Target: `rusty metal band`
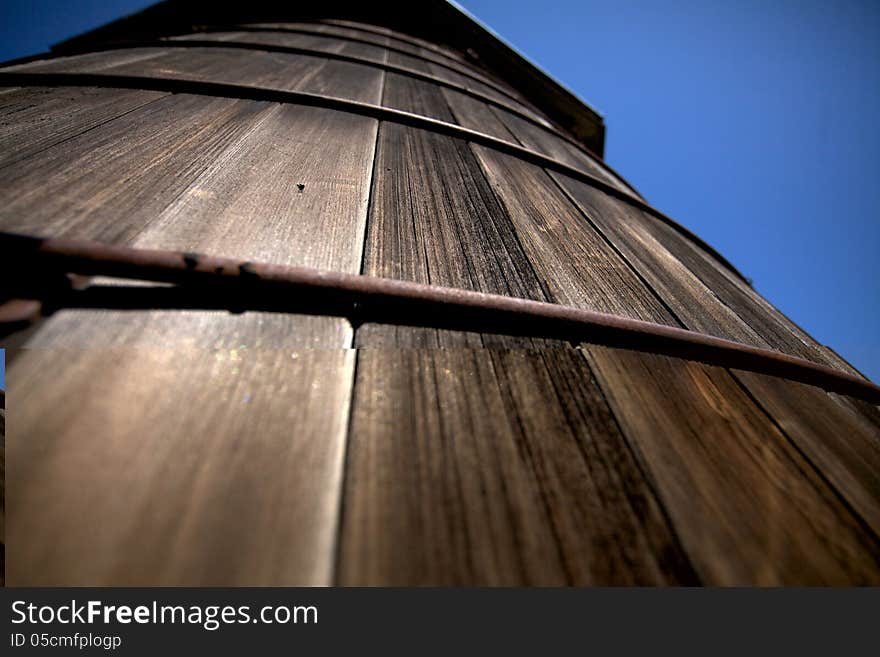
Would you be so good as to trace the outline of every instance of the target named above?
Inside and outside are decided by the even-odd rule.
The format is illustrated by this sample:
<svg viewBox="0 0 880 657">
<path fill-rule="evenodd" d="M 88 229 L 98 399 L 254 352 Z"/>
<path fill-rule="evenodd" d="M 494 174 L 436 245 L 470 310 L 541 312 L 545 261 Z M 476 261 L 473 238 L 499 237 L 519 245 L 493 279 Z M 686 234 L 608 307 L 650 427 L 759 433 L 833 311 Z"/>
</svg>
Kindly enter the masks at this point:
<svg viewBox="0 0 880 657">
<path fill-rule="evenodd" d="M 7 291 L 7 296 L 47 294 L 50 286 L 68 273 L 90 276 L 104 276 L 175 284 L 177 288 L 109 287 L 56 293 L 57 307 L 168 308 L 222 308 L 235 311 L 254 310 L 346 317 L 356 326 L 366 323 L 395 324 L 537 337 L 595 344 L 678 357 L 718 366 L 758 372 L 818 386 L 826 390 L 880 404 L 880 388 L 866 379 L 800 358 L 682 329 L 554 304 L 389 279 L 303 268 L 246 262 L 191 253 L 138 249 L 80 241 L 34 238 L 0 233 L 0 252 L 7 279 L 20 288 Z"/>
<path fill-rule="evenodd" d="M 748 285 L 748 280 L 722 255 L 697 235 L 646 202 L 592 175 L 535 151 L 468 128 L 404 111 L 357 101 L 297 91 L 287 91 L 234 84 L 158 77 L 88 73 L 28 73 L 0 71 L 0 86 L 73 86 L 121 88 L 195 94 L 260 101 L 298 104 L 348 112 L 429 131 L 485 146 L 538 166 L 563 174 L 601 190 L 646 212 L 667 224 L 693 242 Z"/>
</svg>

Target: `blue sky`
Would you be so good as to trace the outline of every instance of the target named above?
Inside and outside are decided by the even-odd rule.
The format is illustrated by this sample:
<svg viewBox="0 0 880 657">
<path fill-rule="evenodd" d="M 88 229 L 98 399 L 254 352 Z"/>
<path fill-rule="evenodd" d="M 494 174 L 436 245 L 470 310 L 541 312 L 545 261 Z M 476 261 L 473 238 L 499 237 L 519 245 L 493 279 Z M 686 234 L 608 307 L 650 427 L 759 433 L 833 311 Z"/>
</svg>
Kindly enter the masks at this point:
<svg viewBox="0 0 880 657">
<path fill-rule="evenodd" d="M 875 119 L 880 115 L 880 2 L 844 0 L 835 2 L 738 0 L 734 2 L 623 0 L 596 3 L 588 0 L 460 0 L 462 5 L 546 71 L 604 114 L 607 126 L 606 158 L 655 205 L 706 239 L 755 282 L 755 288 L 820 341 L 831 346 L 877 382 L 880 378 L 880 135 Z M 134 0 L 4 0 L 0 60 L 43 51 L 51 43 L 152 3 Z"/>
</svg>

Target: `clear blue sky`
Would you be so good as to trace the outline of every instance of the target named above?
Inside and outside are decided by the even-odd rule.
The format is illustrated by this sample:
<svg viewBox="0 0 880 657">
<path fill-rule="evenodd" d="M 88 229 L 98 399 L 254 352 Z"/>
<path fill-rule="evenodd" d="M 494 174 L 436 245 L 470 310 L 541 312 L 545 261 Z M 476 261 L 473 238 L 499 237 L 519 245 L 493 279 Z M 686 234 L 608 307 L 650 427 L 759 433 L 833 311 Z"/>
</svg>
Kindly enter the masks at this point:
<svg viewBox="0 0 880 657">
<path fill-rule="evenodd" d="M 824 344 L 829 344 L 875 381 L 880 381 L 880 133 L 880 2 L 845 0 L 833 2 L 755 0 L 720 1 L 460 0 L 463 6 L 554 77 L 603 113 L 608 129 L 606 156 L 652 203 L 702 236 L 754 281 L 756 289 Z M 45 50 L 49 44 L 152 3 L 135 0 L 2 0 L 0 60 Z"/>
</svg>

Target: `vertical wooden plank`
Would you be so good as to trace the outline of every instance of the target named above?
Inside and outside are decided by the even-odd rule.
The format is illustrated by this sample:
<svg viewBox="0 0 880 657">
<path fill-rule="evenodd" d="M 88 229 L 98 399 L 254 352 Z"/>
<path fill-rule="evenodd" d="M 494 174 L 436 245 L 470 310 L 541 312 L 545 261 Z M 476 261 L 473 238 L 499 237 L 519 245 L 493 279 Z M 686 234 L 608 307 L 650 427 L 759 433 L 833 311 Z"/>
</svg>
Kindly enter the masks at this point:
<svg viewBox="0 0 880 657">
<path fill-rule="evenodd" d="M 149 91 L 85 88 L 68 88 L 31 87 L 13 90 L 0 96 L 0 169 L 9 166 L 106 123 L 164 97 L 165 93 Z"/>
<path fill-rule="evenodd" d="M 94 72 L 123 67 L 155 58 L 161 56 L 168 51 L 164 48 L 125 48 L 118 50 L 111 50 L 80 54 L 62 57 L 50 57 L 21 64 L 2 68 L 3 71 L 33 72 Z"/>
<path fill-rule="evenodd" d="M 459 60 L 463 60 L 463 55 L 447 46 L 434 43 L 405 33 L 399 32 L 377 25 L 337 19 L 319 19 L 317 23 L 347 27 L 359 32 L 369 32 L 377 35 L 391 37 L 396 40 L 405 42 L 430 49 L 439 54 Z"/>
<path fill-rule="evenodd" d="M 173 311 L 68 311 L 53 315 L 31 334 L 12 372 L 24 392 L 15 424 L 27 436 L 10 455 L 19 476 L 10 483 L 10 524 L 18 538 L 10 548 L 10 580 L 28 584 L 308 585 L 329 583 L 333 565 L 347 421 L 354 366 L 351 326 L 339 318 L 304 318 L 288 314 Z M 27 184 L 7 190 L 12 209 L 35 208 L 23 228 L 156 247 L 359 272 L 377 124 L 373 119 L 314 108 L 177 95 L 139 115 L 124 117 L 25 162 L 11 174 Z M 51 183 L 55 203 L 40 203 L 35 190 L 41 171 Z M 107 189 L 106 180 L 127 180 L 123 190 Z M 63 377 L 50 364 L 65 362 Z"/>
<path fill-rule="evenodd" d="M 440 88 L 434 84 L 389 72 L 386 76 L 383 104 L 388 107 L 405 111 L 451 123 L 456 123 L 455 118 L 450 110 L 445 97 Z"/>
<path fill-rule="evenodd" d="M 460 93 L 448 88 L 443 88 L 442 92 L 450 109 L 454 114 L 456 122 L 466 128 L 479 131 L 512 143 L 519 142 L 486 103 L 473 97 Z"/>
<path fill-rule="evenodd" d="M 162 98 L 72 138 L 59 145 L 0 170 L 0 228 L 8 231 L 115 242 L 130 241 L 228 149 L 251 131 L 270 104 L 177 94 Z M 125 181 L 113 185 L 107 181 Z"/>
<path fill-rule="evenodd" d="M 837 490 L 874 532 L 875 536 L 880 537 L 880 431 L 851 407 L 840 403 L 823 390 L 804 384 L 750 372 L 734 371 L 734 376 L 743 384 L 758 406 L 762 407 L 825 479 Z"/>
<path fill-rule="evenodd" d="M 621 181 L 595 161 L 590 155 L 549 131 L 530 123 L 515 115 L 500 108 L 494 107 L 491 109 L 525 147 L 535 150 L 572 167 L 590 174 L 628 194 L 632 194 L 631 190 Z"/>
<path fill-rule="evenodd" d="M 627 264 L 586 221 L 580 212 L 552 181 L 544 170 L 488 148 L 472 146 L 497 194 L 505 206 L 530 261 L 540 274 L 553 300 L 562 304 L 672 325 L 679 324 L 657 299 L 653 293 L 631 270 Z"/>
<path fill-rule="evenodd" d="M 364 274 L 535 299 L 545 299 L 545 293 L 530 264 L 507 216 L 488 184 L 473 154 L 465 142 L 440 135 L 385 122 L 380 130 L 375 182 L 364 256 Z M 373 328 L 367 327 L 358 333 L 358 345 L 389 344 Z M 428 331 L 436 340 L 457 338 L 467 345 L 477 346 L 467 334 Z M 397 338 L 421 332 L 414 329 L 397 330 Z"/>
<path fill-rule="evenodd" d="M 219 82 L 321 94 L 371 103 L 379 103 L 382 85 L 382 70 L 369 66 L 311 56 L 250 50 L 186 47 L 162 50 L 154 49 L 131 49 L 156 51 L 150 58 L 146 54 L 109 65 L 91 54 L 68 58 L 54 63 L 52 71 L 102 71 L 114 74 Z"/>
<path fill-rule="evenodd" d="M 633 211 L 631 215 L 642 231 L 648 232 L 705 284 L 723 303 L 729 307 L 762 337 L 772 348 L 854 373 L 853 369 L 838 356 L 818 343 L 753 289 L 729 271 L 716 260 L 670 226 L 644 213 Z"/>
<path fill-rule="evenodd" d="M 80 350 L 25 349 L 12 365 L 9 378 L 16 381 L 10 417 L 8 500 L 8 583 L 12 585 L 92 586 L 96 585 L 251 586 L 326 584 L 330 582 L 353 354 L 344 350 L 277 350 L 211 351 L 199 349 L 93 349 Z"/>
<path fill-rule="evenodd" d="M 135 243 L 143 247 L 203 252 L 243 259 L 356 273 L 359 269 L 378 121 L 352 114 L 285 104 L 266 107 L 245 137 L 204 168 L 173 201 L 139 234 Z"/>
<path fill-rule="evenodd" d="M 829 585 L 880 583 L 880 545 L 784 436 L 723 369 L 664 357 L 590 346 L 587 357 L 627 439 L 652 481 L 680 539 L 701 578 L 710 585 Z"/>
<path fill-rule="evenodd" d="M 347 585 L 513 585 L 693 583 L 697 579 L 616 426 L 585 364 L 574 350 L 509 351 L 501 350 L 367 350 L 360 351 L 344 501 L 339 583 Z"/>
<path fill-rule="evenodd" d="M 510 92 L 513 96 L 502 93 L 495 87 L 465 76 L 432 63 L 428 62 L 427 68 L 429 73 L 440 79 L 447 81 L 461 88 L 474 91 L 494 100 L 504 106 L 512 108 L 522 112 L 549 126 L 550 124 L 547 120 L 539 111 L 525 103 L 521 98 L 517 100 L 518 94 L 505 87 L 506 91 Z M 412 67 L 413 63 L 412 59 L 406 59 L 407 65 Z"/>
<path fill-rule="evenodd" d="M 231 31 L 229 32 L 204 32 L 168 37 L 169 40 L 199 40 L 226 41 L 244 43 L 273 45 L 314 50 L 318 52 L 340 52 L 345 44 L 337 39 L 331 39 L 318 35 L 299 34 L 295 33 Z"/>
<path fill-rule="evenodd" d="M 614 198 L 588 185 L 559 174 L 550 173 L 591 221 L 625 258 L 687 328 L 697 331 L 757 346 L 768 347 L 767 342 L 726 305 L 672 254 L 640 225 L 636 209 L 624 202 Z"/>
<path fill-rule="evenodd" d="M 377 126 L 375 120 L 348 114 L 294 106 L 258 104 L 262 111 L 249 125 L 236 125 L 231 139 L 199 170 L 194 170 L 203 149 L 215 136 L 181 145 L 180 161 L 189 156 L 190 180 L 174 168 L 154 170 L 154 158 L 163 158 L 164 139 L 155 146 L 134 145 L 128 149 L 110 140 L 110 149 L 122 148 L 119 158 L 131 172 L 144 170 L 138 191 L 133 180 L 118 196 L 108 195 L 101 178 L 75 176 L 64 189 L 57 206 L 57 222 L 67 222 L 69 208 L 94 195 L 90 210 L 72 230 L 93 230 L 97 225 L 114 226 L 107 219 L 114 216 L 145 217 L 143 224 L 129 226 L 125 241 L 138 247 L 209 253 L 240 259 L 304 266 L 355 273 L 359 272 Z M 286 314 L 254 313 L 232 316 L 225 312 L 121 311 L 64 311 L 49 319 L 27 343 L 32 346 L 62 346 L 82 348 L 95 345 L 199 346 L 204 348 L 265 347 L 343 347 L 351 345 L 352 333 L 349 322 L 338 318 L 296 318 Z M 126 210 L 131 192 L 139 192 L 154 202 L 166 201 L 151 218 L 143 206 Z M 101 162 L 101 152 L 85 143 L 81 148 L 87 159 Z M 35 193 L 30 201 L 46 213 L 47 207 Z M 163 120 L 173 121 L 179 106 L 172 105 Z M 64 156 L 76 157 L 77 149 L 66 146 Z M 43 234 L 53 234 L 55 223 L 49 223 Z M 71 168 L 49 157 L 52 165 L 61 164 L 65 172 Z M 117 164 L 115 175 L 126 169 Z M 93 131 L 98 144 L 104 138 Z"/>
</svg>

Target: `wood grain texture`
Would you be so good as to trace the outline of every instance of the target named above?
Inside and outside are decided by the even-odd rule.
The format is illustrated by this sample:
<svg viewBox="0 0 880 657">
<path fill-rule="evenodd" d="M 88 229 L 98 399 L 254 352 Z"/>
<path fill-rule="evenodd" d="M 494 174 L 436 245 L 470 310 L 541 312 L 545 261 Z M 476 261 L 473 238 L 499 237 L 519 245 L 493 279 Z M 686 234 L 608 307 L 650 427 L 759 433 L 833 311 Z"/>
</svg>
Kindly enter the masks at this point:
<svg viewBox="0 0 880 657">
<path fill-rule="evenodd" d="M 767 347 L 767 343 L 729 307 L 719 300 L 715 294 L 641 225 L 639 211 L 628 204 L 586 184 L 555 173 L 550 173 L 597 228 L 651 287 L 686 328 L 756 346 Z"/>
<path fill-rule="evenodd" d="M 558 188 L 542 169 L 484 147 L 472 146 L 474 151 L 511 219 L 528 258 L 549 290 L 551 299 L 562 304 L 672 325 L 679 325 L 650 290 L 631 270 L 627 264 L 588 223 L 580 212 Z"/>
<path fill-rule="evenodd" d="M 509 97 L 499 93 L 494 89 L 449 70 L 436 67 L 422 60 L 395 52 L 388 52 L 388 63 L 395 66 L 402 67 L 415 72 L 432 76 L 435 80 L 453 85 L 457 88 L 473 92 L 488 100 L 492 100 L 510 109 L 523 112 L 541 122 L 549 124 L 539 113 Z M 487 113 L 484 117 L 489 124 L 489 130 L 484 126 L 475 125 L 472 129 L 493 134 L 491 127 L 501 124 L 496 114 L 492 113 L 486 104 Z M 437 88 L 448 98 L 448 92 L 475 103 L 483 102 L 468 96 L 457 93 L 447 87 L 436 84 Z M 506 128 L 501 128 L 504 132 L 503 138 L 516 144 L 516 139 L 511 139 L 509 132 Z M 470 110 L 471 116 L 475 110 L 471 106 Z M 466 104 L 459 103 L 464 108 L 468 108 Z"/>
<path fill-rule="evenodd" d="M 363 233 L 377 122 L 368 118 L 311 108 L 183 95 L 174 95 L 66 142 L 61 148 L 2 171 L 4 207 L 0 214 L 3 229 L 181 250 L 202 250 L 218 255 L 357 272 L 360 265 L 360 237 Z M 127 184 L 108 187 L 104 181 L 122 178 Z"/>
<path fill-rule="evenodd" d="M 632 191 L 619 179 L 602 166 L 588 154 L 579 148 L 547 130 L 530 123 L 515 115 L 500 108 L 493 107 L 492 110 L 523 146 L 539 152 L 595 177 L 632 196 Z"/>
<path fill-rule="evenodd" d="M 70 69 L 58 63 L 53 66 L 54 71 L 78 70 L 116 74 L 241 84 L 257 87 L 320 94 L 376 104 L 380 102 L 383 71 L 370 66 L 309 56 L 251 50 L 187 47 L 160 52 L 152 57 L 137 59 L 98 69 L 87 66 L 74 58 L 70 58 Z"/>
<path fill-rule="evenodd" d="M 787 380 L 749 372 L 734 371 L 734 376 L 743 384 L 758 406 L 764 409 L 816 469 L 844 498 L 880 539 L 880 429 L 856 412 L 851 406 L 841 403 L 819 388 Z"/>
<path fill-rule="evenodd" d="M 388 30 L 379 33 L 366 30 L 361 27 L 357 28 L 327 23 L 318 25 L 312 24 L 312 29 L 317 29 L 323 34 L 358 39 L 365 39 L 377 45 L 387 45 L 412 55 L 420 57 L 428 61 L 432 61 L 453 67 L 479 76 L 488 77 L 486 72 L 479 69 L 470 64 L 461 54 L 449 49 L 441 49 L 426 42 Z M 286 26 L 296 26 L 290 24 Z"/>
<path fill-rule="evenodd" d="M 12 529 L 22 540 L 10 546 L 10 581 L 34 584 L 329 584 L 337 525 L 342 461 L 354 356 L 338 347 L 351 345 L 352 331 L 346 320 L 277 314 L 169 311 L 66 311 L 46 319 L 25 341 L 27 357 L 16 360 L 14 374 L 26 393 L 17 424 L 28 439 L 10 454 L 20 478 L 10 482 Z M 2 220 L 29 232 L 79 235 L 143 246 L 225 254 L 241 258 L 359 272 L 377 122 L 363 117 L 292 106 L 177 95 L 99 127 L 4 170 L 17 184 L 3 187 L 9 201 Z M 66 362 L 64 376 L 56 377 L 48 363 Z M 106 180 L 125 180 L 127 184 L 107 189 Z M 40 201 L 49 187 L 55 203 Z"/>
<path fill-rule="evenodd" d="M 354 353 L 344 350 L 247 350 L 238 352 L 176 349 L 73 350 L 27 349 L 12 365 L 8 376 L 16 383 L 9 425 L 16 427 L 9 444 L 8 515 L 8 583 L 12 585 L 316 585 L 330 582 L 342 470 L 345 424 Z"/>
<path fill-rule="evenodd" d="M 379 46 L 391 46 L 409 55 L 421 56 L 421 45 L 413 42 L 412 38 L 397 34 L 390 29 L 371 26 L 369 30 L 360 24 L 343 25 L 334 21 L 294 22 L 267 22 L 245 23 L 230 26 L 229 30 L 240 29 L 246 33 L 249 27 L 258 30 L 272 30 L 281 34 L 313 34 L 350 42 Z M 439 51 L 431 49 L 430 57 L 439 62 L 468 67 L 460 56 L 455 56 L 452 51 Z"/>
<path fill-rule="evenodd" d="M 129 242 L 174 201 L 213 163 L 251 131 L 269 104 L 179 94 L 165 97 L 103 124 L 100 130 L 91 130 L 68 139 L 61 145 L 0 170 L 0 226 L 3 230 L 60 237 L 64 236 L 110 242 Z M 24 141 L 24 148 L 39 136 Z M 107 181 L 125 181 L 108 185 Z"/>
<path fill-rule="evenodd" d="M 590 346 L 587 357 L 627 439 L 654 485 L 690 560 L 705 583 L 725 585 L 814 585 L 877 584 L 880 580 L 880 545 L 798 452 L 725 370 L 670 358 Z"/>
<path fill-rule="evenodd" d="M 299 36 L 296 32 L 282 32 L 286 29 L 301 30 L 308 34 L 318 34 L 326 37 L 330 40 L 335 40 L 359 46 L 393 48 L 392 55 L 433 64 L 443 70 L 451 70 L 458 73 L 477 78 L 487 85 L 500 87 L 513 94 L 518 93 L 491 77 L 484 71 L 472 65 L 461 58 L 451 57 L 444 53 L 439 53 L 434 50 L 404 42 L 396 38 L 393 33 L 386 35 L 379 35 L 336 25 L 309 23 L 285 23 L 281 24 L 259 23 L 255 27 L 274 29 L 278 28 L 280 32 L 268 33 L 273 36 L 277 34 Z M 261 32 L 251 32 L 257 35 Z"/>
<path fill-rule="evenodd" d="M 454 116 L 455 122 L 466 128 L 484 133 L 515 144 L 518 143 L 516 139 L 506 126 L 501 122 L 488 104 L 475 98 L 448 88 L 443 88 L 442 92 L 450 109 Z"/>
<path fill-rule="evenodd" d="M 371 32 L 378 35 L 390 37 L 395 42 L 401 41 L 430 50 L 439 55 L 463 62 L 467 62 L 466 58 L 458 51 L 450 47 L 441 44 L 437 44 L 411 35 L 395 31 L 381 26 L 336 19 L 324 19 L 315 22 L 349 28 L 361 32 Z"/>
<path fill-rule="evenodd" d="M 355 273 L 359 271 L 378 121 L 360 116 L 314 108 L 275 104 L 263 110 L 246 135 L 213 161 L 138 236 L 135 245 L 149 248 L 194 250 L 241 259 L 311 267 Z"/>
<path fill-rule="evenodd" d="M 224 112 L 237 102 L 175 96 L 162 115 L 134 116 L 123 125 L 107 126 L 107 134 L 93 130 L 80 146 L 65 145 L 64 152 L 41 158 L 31 166 L 36 173 L 49 164 L 57 198 L 54 208 L 41 201 L 38 187 L 28 196 L 19 182 L 9 215 L 28 219 L 15 229 L 54 235 L 65 232 L 147 248 L 167 249 L 357 273 L 360 269 L 377 122 L 364 117 L 289 105 L 252 103 L 249 112 Z M 225 347 L 342 347 L 351 345 L 352 331 L 348 321 L 338 318 L 307 318 L 281 314 L 142 310 L 138 311 L 66 311 L 51 317 L 29 342 L 31 346 L 82 347 L 98 345 L 125 345 Z M 130 175 L 128 184 L 110 195 L 102 182 L 108 176 Z M 206 122 L 201 135 L 184 132 L 196 117 Z M 45 227 L 36 227 L 31 213 L 38 211 L 48 218 Z M 134 206 L 131 196 L 150 199 L 150 207 Z M 188 170 L 165 165 L 168 160 L 187 161 Z M 77 206 L 84 209 L 77 223 L 70 224 Z M 114 231 L 89 235 L 99 225 Z M 136 130 L 143 131 L 143 142 L 131 139 Z M 107 220 L 126 216 L 130 225 Z M 168 153 L 170 143 L 183 152 Z M 112 138 L 127 133 L 129 142 Z M 173 141 L 177 133 L 188 141 Z M 186 116 L 188 123 L 177 125 Z"/>
<path fill-rule="evenodd" d="M 274 45 L 314 50 L 318 52 L 329 52 L 338 53 L 345 46 L 345 42 L 338 39 L 332 39 L 319 35 L 286 33 L 231 31 L 229 32 L 198 32 L 168 37 L 169 41 L 180 40 L 192 40 L 231 41 L 245 43 Z M 376 48 L 376 53 L 384 50 Z"/>
<path fill-rule="evenodd" d="M 513 585 L 693 583 L 696 577 L 615 424 L 586 366 L 574 350 L 366 350 L 360 352 L 350 441 L 342 525 L 338 583 L 346 585 Z"/>
<path fill-rule="evenodd" d="M 541 300 L 546 299 L 546 294 L 522 248 L 508 217 L 486 180 L 472 152 L 464 141 L 384 122 L 380 130 L 375 179 L 364 257 L 364 274 Z M 460 345 L 479 346 L 474 334 L 400 328 L 391 330 L 396 341 L 407 335 L 421 335 L 413 346 L 440 344 L 441 339 L 458 337 Z M 358 345 L 388 344 L 388 333 L 379 336 L 385 329 L 366 327 L 358 335 Z M 424 343 L 426 334 L 435 338 Z"/>
<path fill-rule="evenodd" d="M 874 405 L 865 401 L 832 393 L 830 396 L 837 401 L 856 413 L 875 428 L 876 432 L 880 432 L 880 406 Z"/>
<path fill-rule="evenodd" d="M 384 106 L 405 111 L 451 123 L 457 123 L 447 103 L 442 88 L 430 83 L 390 72 L 386 74 L 383 101 Z"/>
<path fill-rule="evenodd" d="M 631 215 L 634 222 L 650 233 L 697 277 L 726 305 L 730 308 L 762 338 L 772 348 L 816 362 L 826 364 L 852 373 L 856 373 L 849 365 L 833 352 L 825 348 L 789 319 L 753 289 L 680 233 L 657 219 L 639 211 L 633 211 Z"/>
<path fill-rule="evenodd" d="M 32 88 L 16 89 L 0 95 L 0 169 L 8 167 L 55 145 L 63 143 L 121 116 L 145 106 L 168 95 L 160 92 L 132 90 L 81 88 Z"/>
<path fill-rule="evenodd" d="M 54 349 L 85 349 L 135 347 L 170 349 L 194 348 L 201 349 L 328 349 L 350 347 L 353 341 L 353 330 L 347 319 L 332 317 L 316 317 L 280 313 L 254 312 L 236 313 L 225 311 L 187 310 L 162 310 L 148 307 L 134 310 L 98 309 L 60 309 L 16 342 L 31 348 Z M 97 284 L 106 285 L 107 281 L 97 280 Z"/>
<path fill-rule="evenodd" d="M 375 104 L 380 104 L 383 71 L 368 65 L 326 59 L 322 57 L 252 50 L 188 47 L 184 48 L 136 48 L 79 55 L 36 62 L 14 68 L 21 71 L 72 72 L 101 72 L 111 74 L 194 80 L 247 85 L 256 87 L 321 94 Z"/>
<path fill-rule="evenodd" d="M 50 57 L 16 65 L 2 68 L 3 71 L 38 72 L 95 72 L 133 64 L 166 54 L 167 49 L 162 47 L 154 48 L 138 48 L 102 51 L 61 57 Z"/>
<path fill-rule="evenodd" d="M 232 42 L 251 45 L 257 47 L 261 45 L 300 48 L 316 52 L 314 57 L 320 58 L 321 52 L 341 54 L 362 59 L 366 63 L 356 65 L 364 68 L 371 63 L 381 65 L 387 61 L 388 52 L 382 43 L 372 45 L 331 38 L 320 35 L 274 32 L 201 32 L 169 38 L 171 40 L 206 40 Z"/>
<path fill-rule="evenodd" d="M 547 119 L 537 110 L 528 105 L 520 99 L 502 93 L 496 88 L 458 73 L 441 67 L 429 62 L 426 71 L 435 77 L 453 84 L 457 87 L 470 90 L 492 99 L 502 105 L 524 113 L 549 126 Z M 394 53 L 391 53 L 390 61 L 394 61 L 400 65 L 409 67 L 424 66 L 419 60 Z"/>
</svg>

